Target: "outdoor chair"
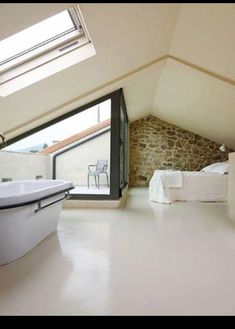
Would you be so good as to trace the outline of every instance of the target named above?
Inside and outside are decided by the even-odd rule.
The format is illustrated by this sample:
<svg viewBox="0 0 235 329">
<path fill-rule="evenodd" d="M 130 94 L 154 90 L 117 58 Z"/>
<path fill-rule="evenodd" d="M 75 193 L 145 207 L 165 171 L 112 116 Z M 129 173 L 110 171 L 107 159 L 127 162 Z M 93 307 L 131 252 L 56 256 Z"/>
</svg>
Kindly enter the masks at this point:
<svg viewBox="0 0 235 329">
<path fill-rule="evenodd" d="M 88 189 L 89 187 L 89 180 L 90 176 L 93 176 L 95 180 L 95 184 L 98 189 L 99 189 L 100 186 L 99 181 L 99 177 L 100 175 L 104 175 L 106 176 L 107 184 L 108 188 L 109 186 L 107 169 L 108 167 L 108 160 L 97 160 L 97 163 L 94 165 L 88 165 L 88 175 L 87 180 L 88 178 Z"/>
</svg>

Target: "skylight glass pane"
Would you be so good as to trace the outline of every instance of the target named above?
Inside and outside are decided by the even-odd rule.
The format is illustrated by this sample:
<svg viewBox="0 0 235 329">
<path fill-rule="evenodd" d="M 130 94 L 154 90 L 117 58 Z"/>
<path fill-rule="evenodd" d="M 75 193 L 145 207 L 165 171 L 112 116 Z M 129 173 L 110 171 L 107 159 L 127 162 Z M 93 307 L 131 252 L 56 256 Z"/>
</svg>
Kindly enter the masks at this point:
<svg viewBox="0 0 235 329">
<path fill-rule="evenodd" d="M 66 10 L 47 19 L 7 38 L 1 41 L 0 42 L 0 64 L 2 64 L 6 61 L 24 52 L 26 52 L 34 47 L 38 47 L 40 44 L 48 42 L 51 39 L 58 38 L 62 34 L 64 34 L 76 29 L 76 28 L 70 16 L 68 11 Z"/>
</svg>

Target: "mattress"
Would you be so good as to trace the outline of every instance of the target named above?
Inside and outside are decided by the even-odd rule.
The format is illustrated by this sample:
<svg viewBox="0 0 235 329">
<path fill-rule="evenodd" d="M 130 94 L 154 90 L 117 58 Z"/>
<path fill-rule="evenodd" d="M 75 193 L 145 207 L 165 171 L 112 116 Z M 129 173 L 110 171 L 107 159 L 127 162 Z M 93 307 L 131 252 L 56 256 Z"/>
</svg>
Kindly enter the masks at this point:
<svg viewBox="0 0 235 329">
<path fill-rule="evenodd" d="M 169 171 L 160 170 L 156 170 L 153 176 L 150 181 L 149 188 L 149 197 L 150 201 L 165 203 L 171 203 L 175 201 L 190 201 L 223 202 L 227 202 L 228 192 L 228 178 L 229 174 L 208 173 L 199 171 L 171 171 L 171 174 L 174 179 L 171 178 L 171 181 L 175 184 L 166 184 L 166 172 L 169 176 Z M 181 180 L 178 178 L 181 177 Z M 181 181 L 181 184 L 178 183 Z"/>
</svg>

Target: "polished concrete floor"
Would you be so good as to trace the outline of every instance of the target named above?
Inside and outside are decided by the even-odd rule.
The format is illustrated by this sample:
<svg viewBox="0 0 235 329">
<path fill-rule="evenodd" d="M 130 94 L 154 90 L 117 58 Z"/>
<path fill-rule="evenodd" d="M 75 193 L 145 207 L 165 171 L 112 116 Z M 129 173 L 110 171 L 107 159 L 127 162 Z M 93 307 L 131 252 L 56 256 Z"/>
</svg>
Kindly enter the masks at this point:
<svg viewBox="0 0 235 329">
<path fill-rule="evenodd" d="M 227 314 L 235 315 L 235 224 L 226 216 L 227 206 L 222 203 L 178 203 L 167 205 L 148 202 L 148 189 L 131 189 L 125 206 L 121 209 L 63 209 L 58 231 L 50 236 L 21 259 L 11 264 L 0 267 L 0 315 L 176 315 L 223 315 Z"/>
<path fill-rule="evenodd" d="M 95 186 L 94 185 L 90 185 L 89 189 L 87 186 L 75 186 L 75 188 L 70 191 L 70 194 L 102 194 L 109 195 L 110 192 L 108 187 L 103 185 L 100 185 L 99 189 Z"/>
</svg>

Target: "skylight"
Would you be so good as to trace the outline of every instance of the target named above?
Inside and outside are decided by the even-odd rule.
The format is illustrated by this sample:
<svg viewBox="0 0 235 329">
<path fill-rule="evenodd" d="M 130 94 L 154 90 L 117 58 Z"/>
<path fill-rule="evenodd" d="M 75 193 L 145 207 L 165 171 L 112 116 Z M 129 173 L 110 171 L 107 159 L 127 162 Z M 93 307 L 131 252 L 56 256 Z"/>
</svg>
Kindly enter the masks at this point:
<svg viewBox="0 0 235 329">
<path fill-rule="evenodd" d="M 95 54 L 94 50 L 78 5 L 75 6 L 48 18 L 11 36 L 5 39 L 0 41 L 0 95 L 3 96 L 10 94 L 14 90 L 18 90 L 41 79 L 57 72 Z M 65 55 L 75 51 L 87 44 L 87 49 L 83 50 L 80 55 L 76 53 L 72 54 L 66 58 Z M 14 79 L 21 78 L 20 84 L 18 79 L 14 86 Z M 41 67 L 47 64 L 47 71 Z M 55 59 L 58 59 L 57 63 L 51 64 Z M 61 57 L 64 59 L 59 60 Z"/>
<path fill-rule="evenodd" d="M 7 63 L 27 54 L 34 51 L 34 54 L 39 54 L 40 48 L 45 51 L 48 47 L 42 47 L 46 45 L 52 47 L 72 37 L 77 36 L 82 33 L 80 22 L 78 27 L 73 17 L 75 17 L 74 13 L 75 12 L 71 9 L 62 12 L 40 22 L 1 41 L 0 42 L 0 65 Z M 78 32 L 75 34 L 71 32 L 77 31 Z M 29 56 L 33 56 L 32 52 Z M 25 55 L 24 59 L 28 58 Z M 67 38 L 61 38 L 65 36 Z"/>
</svg>

